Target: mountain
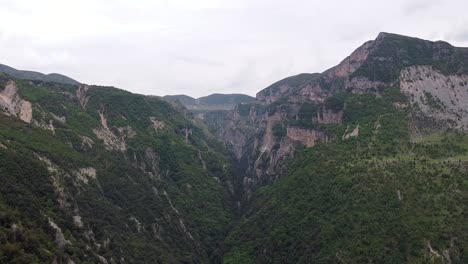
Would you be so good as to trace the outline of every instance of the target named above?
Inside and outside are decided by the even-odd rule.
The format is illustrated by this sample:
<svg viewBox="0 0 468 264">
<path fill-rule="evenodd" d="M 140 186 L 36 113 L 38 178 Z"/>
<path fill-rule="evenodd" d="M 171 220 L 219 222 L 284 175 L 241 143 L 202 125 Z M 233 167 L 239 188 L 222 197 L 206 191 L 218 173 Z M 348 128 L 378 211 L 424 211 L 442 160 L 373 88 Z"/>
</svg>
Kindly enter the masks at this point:
<svg viewBox="0 0 468 264">
<path fill-rule="evenodd" d="M 172 95 L 164 96 L 164 98 L 170 100 L 174 101 L 178 101 L 190 110 L 203 113 L 207 111 L 222 110 L 232 110 L 237 104 L 248 103 L 252 102 L 256 99 L 248 95 L 240 94 L 212 94 L 207 96 L 196 99 L 185 95 Z"/>
<path fill-rule="evenodd" d="M 455 47 L 443 41 L 434 42 L 388 33 L 380 33 L 375 40 L 366 42 L 338 65 L 320 74 L 302 74 L 284 79 L 257 93 L 255 103 L 238 105 L 235 111 L 223 114 L 204 115 L 214 131 L 229 145 L 238 163 L 243 169 L 243 190 L 248 196 L 259 187 L 276 180 L 281 173 L 284 160 L 292 156 L 296 149 L 304 147 L 311 147 L 321 142 L 328 142 L 334 138 L 343 136 L 328 128 L 344 124 L 346 118 L 345 105 L 348 97 L 363 94 L 381 97 L 386 93 L 395 98 L 394 103 L 401 108 L 418 107 L 420 111 L 409 111 L 410 124 L 413 138 L 432 132 L 444 131 L 449 128 L 455 129 L 468 130 L 465 83 L 468 70 L 468 49 Z"/>
<path fill-rule="evenodd" d="M 109 87 L 88 86 L 26 81 L 0 76 L 0 176 L 2 183 L 0 189 L 0 263 L 198 263 L 219 262 L 221 244 L 233 216 L 228 188 L 231 171 L 226 151 L 221 143 L 207 131 L 206 127 L 183 108 L 159 98 L 140 95 Z"/>
<path fill-rule="evenodd" d="M 338 65 L 321 73 L 305 73 L 283 79 L 258 92 L 254 101 L 245 96 L 215 95 L 197 99 L 186 96 L 157 97 L 140 95 L 109 87 L 24 80 L 0 74 L 0 263 L 371 263 L 468 263 L 468 180 L 468 49 L 455 47 L 443 41 L 435 42 L 383 32 L 376 39 L 366 42 Z M 219 108 L 232 103 L 232 109 Z"/>
<path fill-rule="evenodd" d="M 52 82 L 64 84 L 79 84 L 79 82 L 68 77 L 57 73 L 52 73 L 46 75 L 42 73 L 31 71 L 18 70 L 13 68 L 6 65 L 0 64 L 0 72 L 8 75 L 17 79 L 29 80 L 49 82 Z"/>
<path fill-rule="evenodd" d="M 226 239 L 225 263 L 467 263 L 468 230 L 466 226 L 467 218 L 468 186 L 466 179 L 468 168 L 468 49 L 455 47 L 445 42 L 434 42 L 382 32 L 375 40 L 367 42 L 336 66 L 320 74 L 303 74 L 284 79 L 259 92 L 254 103 L 238 105 L 234 111 L 223 115 L 208 115 L 204 118 L 232 151 L 237 169 L 236 192 L 244 215 Z"/>
<path fill-rule="evenodd" d="M 189 109 L 195 105 L 195 103 L 197 99 L 194 98 L 186 95 L 167 95 L 162 98 L 164 98 L 168 100 L 177 102 L 177 101 Z"/>
</svg>

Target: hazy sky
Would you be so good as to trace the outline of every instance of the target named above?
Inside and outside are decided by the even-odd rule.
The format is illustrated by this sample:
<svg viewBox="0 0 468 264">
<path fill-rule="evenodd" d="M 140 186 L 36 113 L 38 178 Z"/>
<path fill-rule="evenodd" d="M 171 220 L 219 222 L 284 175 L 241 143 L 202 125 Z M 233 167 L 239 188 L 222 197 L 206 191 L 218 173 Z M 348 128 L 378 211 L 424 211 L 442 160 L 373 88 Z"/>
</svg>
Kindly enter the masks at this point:
<svg viewBox="0 0 468 264">
<path fill-rule="evenodd" d="M 434 40 L 442 39 L 458 46 L 468 46 L 468 0 L 396 0 L 388 1 L 366 0 L 359 1 L 315 0 L 151 0 L 81 0 L 77 1 L 57 0 L 0 0 L 0 35 L 1 63 L 20 69 L 36 70 L 46 73 L 57 72 L 67 75 L 84 83 L 114 86 L 139 93 L 159 95 L 172 94 L 186 94 L 197 97 L 216 92 L 254 94 L 277 80 L 303 72 L 321 72 L 338 63 L 366 40 L 373 39 L 382 31 L 404 34 Z"/>
</svg>

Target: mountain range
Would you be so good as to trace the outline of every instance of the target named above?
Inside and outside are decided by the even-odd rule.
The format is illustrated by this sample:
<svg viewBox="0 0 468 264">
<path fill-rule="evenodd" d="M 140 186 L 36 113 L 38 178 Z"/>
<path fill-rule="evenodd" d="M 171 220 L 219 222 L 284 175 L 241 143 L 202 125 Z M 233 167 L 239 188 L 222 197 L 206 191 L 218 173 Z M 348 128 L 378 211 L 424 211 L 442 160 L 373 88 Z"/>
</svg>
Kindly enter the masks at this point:
<svg viewBox="0 0 468 264">
<path fill-rule="evenodd" d="M 170 95 L 164 96 L 164 98 L 170 100 L 179 102 L 183 105 L 188 109 L 197 112 L 203 112 L 215 110 L 230 110 L 234 109 L 236 105 L 244 103 L 251 103 L 256 99 L 248 95 L 240 94 L 212 94 L 207 96 L 198 98 L 196 99 L 186 95 Z"/>
<path fill-rule="evenodd" d="M 115 88 L 39 79 L 6 73 L 0 76 L 0 263 L 363 263 L 468 263 L 468 49 L 456 47 L 442 41 L 435 42 L 389 33 L 380 33 L 375 40 L 366 42 L 336 66 L 321 73 L 305 73 L 283 79 L 258 92 L 255 100 L 245 95 L 214 95 L 196 99 L 184 95 L 160 97 L 139 95 Z"/>
<path fill-rule="evenodd" d="M 55 73 L 48 74 L 44 74 L 39 72 L 32 71 L 18 70 L 6 65 L 0 64 L 0 72 L 8 75 L 17 79 L 28 80 L 59 83 L 64 84 L 72 84 L 76 85 L 80 83 L 79 82 L 71 78 L 61 74 Z"/>
</svg>

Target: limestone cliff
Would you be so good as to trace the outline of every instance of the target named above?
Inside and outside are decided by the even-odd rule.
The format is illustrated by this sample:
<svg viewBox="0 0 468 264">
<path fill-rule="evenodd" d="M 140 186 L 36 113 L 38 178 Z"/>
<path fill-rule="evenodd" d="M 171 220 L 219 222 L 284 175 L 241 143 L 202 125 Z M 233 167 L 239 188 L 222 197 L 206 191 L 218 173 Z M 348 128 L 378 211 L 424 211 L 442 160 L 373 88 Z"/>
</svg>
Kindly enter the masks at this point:
<svg viewBox="0 0 468 264">
<path fill-rule="evenodd" d="M 258 93 L 254 103 L 238 105 L 232 112 L 223 115 L 221 124 L 216 118 L 206 120 L 232 150 L 241 170 L 240 191 L 247 199 L 255 189 L 278 178 L 282 173 L 283 160 L 293 156 L 296 149 L 303 147 L 312 147 L 318 142 L 325 142 L 333 139 L 348 140 L 359 136 L 360 132 L 359 124 L 347 124 L 352 118 L 348 112 L 354 109 L 348 109 L 342 98 L 350 94 L 368 94 L 379 97 L 390 94 L 404 94 L 400 99 L 395 99 L 394 107 L 407 110 L 411 121 L 410 125 L 415 136 L 434 131 L 442 131 L 450 128 L 468 130 L 468 49 L 454 47 L 447 43 L 439 41 L 435 42 L 388 33 L 380 33 L 376 39 L 366 42 L 338 65 L 322 73 L 302 74 L 286 78 L 271 85 Z M 336 130 L 336 125 L 345 124 L 344 128 Z"/>
</svg>

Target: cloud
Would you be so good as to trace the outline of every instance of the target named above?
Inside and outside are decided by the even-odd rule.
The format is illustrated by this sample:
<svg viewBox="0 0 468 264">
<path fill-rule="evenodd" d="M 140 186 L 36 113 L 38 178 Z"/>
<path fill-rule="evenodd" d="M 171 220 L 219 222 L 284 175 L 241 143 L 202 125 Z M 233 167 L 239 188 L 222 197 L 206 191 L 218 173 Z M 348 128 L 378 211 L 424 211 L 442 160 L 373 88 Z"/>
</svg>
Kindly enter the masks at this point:
<svg viewBox="0 0 468 264">
<path fill-rule="evenodd" d="M 410 15 L 412 15 L 419 12 L 424 12 L 441 3 L 441 1 L 439 0 L 411 0 L 413 1 L 409 1 L 403 5 L 403 9 L 405 14 Z"/>
<path fill-rule="evenodd" d="M 432 39 L 444 38 L 460 45 L 466 44 L 467 19 L 464 13 L 468 5 L 464 0 L 432 1 L 410 0 L 381 1 L 361 0 L 350 1 L 286 0 L 124 0 L 85 0 L 77 1 L 45 0 L 41 1 L 25 0 L 13 1 L 0 1 L 0 48 L 3 52 L 0 62 L 18 68 L 47 72 L 59 72 L 86 83 L 114 86 L 140 93 L 161 95 L 183 93 L 196 97 L 216 92 L 256 94 L 259 90 L 280 79 L 303 72 L 321 72 L 335 65 L 365 41 L 375 38 L 380 31 L 392 32 Z"/>
</svg>

